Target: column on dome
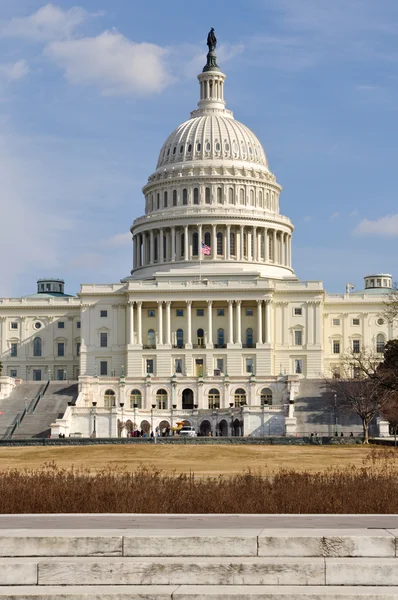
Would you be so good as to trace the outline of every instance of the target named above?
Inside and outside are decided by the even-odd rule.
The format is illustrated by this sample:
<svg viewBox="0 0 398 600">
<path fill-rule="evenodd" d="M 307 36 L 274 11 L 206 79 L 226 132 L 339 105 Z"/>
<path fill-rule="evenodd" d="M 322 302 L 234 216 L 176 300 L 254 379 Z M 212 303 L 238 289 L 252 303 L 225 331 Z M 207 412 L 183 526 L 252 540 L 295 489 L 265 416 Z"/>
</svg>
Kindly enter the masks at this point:
<svg viewBox="0 0 398 600">
<path fill-rule="evenodd" d="M 230 251 L 230 244 L 231 226 L 229 225 L 226 226 L 225 243 L 225 258 L 226 260 L 230 260 L 231 256 Z"/>
<path fill-rule="evenodd" d="M 242 262 L 245 258 L 244 249 L 244 227 L 242 224 L 240 227 L 240 260 L 242 260 Z"/>
<path fill-rule="evenodd" d="M 188 241 L 189 230 L 188 225 L 185 225 L 184 228 L 184 261 L 188 261 L 189 259 L 188 253 L 189 251 L 189 239 Z"/>
<path fill-rule="evenodd" d="M 172 226 L 171 229 L 171 260 L 173 263 L 176 259 L 176 230 L 175 226 Z"/>
<path fill-rule="evenodd" d="M 158 263 L 163 263 L 163 228 L 159 228 L 158 241 Z"/>
<path fill-rule="evenodd" d="M 247 230 L 247 259 L 248 261 L 252 261 L 253 260 L 252 251 L 252 227 L 248 227 Z"/>
<path fill-rule="evenodd" d="M 264 257 L 265 263 L 269 263 L 269 245 L 268 232 L 268 228 L 264 228 Z"/>
<path fill-rule="evenodd" d="M 277 264 L 277 233 L 275 228 L 273 231 L 273 236 L 272 255 L 273 263 L 276 264 Z"/>
<path fill-rule="evenodd" d="M 143 234 L 143 258 L 142 262 L 143 266 L 146 266 L 147 262 L 147 236 L 145 231 Z"/>
<path fill-rule="evenodd" d="M 289 267 L 293 266 L 292 265 L 292 252 L 291 254 L 292 249 L 291 245 L 292 241 L 292 237 L 293 236 L 289 235 Z"/>
<path fill-rule="evenodd" d="M 208 321 L 208 332 L 206 348 L 213 348 L 213 334 L 212 315 L 213 301 L 209 300 L 207 301 Z"/>
<path fill-rule="evenodd" d="M 212 226 L 212 259 L 215 260 L 217 256 L 217 243 L 216 230 L 216 226 L 214 223 Z"/>
<path fill-rule="evenodd" d="M 198 260 L 200 261 L 202 258 L 201 246 L 202 242 L 202 224 L 198 224 Z"/>
<path fill-rule="evenodd" d="M 149 244 L 150 248 L 149 255 L 149 262 L 152 266 L 154 262 L 154 233 L 152 229 L 150 231 L 150 239 Z"/>
<path fill-rule="evenodd" d="M 253 227 L 253 261 L 256 262 L 258 261 L 258 244 L 257 227 Z"/>
</svg>

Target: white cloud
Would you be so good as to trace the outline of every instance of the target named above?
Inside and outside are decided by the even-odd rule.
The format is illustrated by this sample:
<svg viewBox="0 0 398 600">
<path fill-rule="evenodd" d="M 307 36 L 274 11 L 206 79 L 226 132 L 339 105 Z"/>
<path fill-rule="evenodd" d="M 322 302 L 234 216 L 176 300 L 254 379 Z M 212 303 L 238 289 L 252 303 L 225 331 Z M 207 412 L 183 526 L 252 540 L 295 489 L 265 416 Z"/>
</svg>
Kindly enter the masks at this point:
<svg viewBox="0 0 398 600">
<path fill-rule="evenodd" d="M 17 80 L 21 79 L 26 76 L 29 71 L 29 68 L 27 63 L 23 58 L 14 63 L 0 65 L 0 73 L 4 75 L 11 80 Z"/>
<path fill-rule="evenodd" d="M 340 217 L 340 212 L 336 211 L 337 212 L 332 213 L 329 219 L 330 220 L 334 220 L 339 217 Z"/>
<path fill-rule="evenodd" d="M 89 37 L 72 40 L 56 41 L 49 44 L 45 50 L 46 54 L 60 67 L 64 69 L 66 79 L 73 85 L 96 85 L 104 95 L 133 94 L 143 95 L 160 91 L 174 79 L 168 72 L 166 65 L 167 50 L 154 44 L 146 43 L 135 43 L 116 31 L 106 31 L 95 37 Z"/>
<path fill-rule="evenodd" d="M 91 14 L 81 7 L 74 7 L 68 10 L 64 10 L 60 7 L 50 3 L 41 7 L 34 13 L 26 17 L 20 17 L 12 19 L 6 23 L 0 24 L 0 35 L 5 36 L 26 38 L 35 41 L 47 41 L 59 39 L 69 38 L 77 27 L 83 23 L 88 17 L 97 15 Z"/>
<path fill-rule="evenodd" d="M 375 220 L 362 219 L 359 223 L 354 230 L 354 233 L 361 235 L 375 235 L 389 237 L 394 237 L 398 236 L 398 213 L 393 215 L 388 215 Z"/>
<path fill-rule="evenodd" d="M 119 233 L 112 236 L 103 241 L 103 246 L 108 247 L 116 247 L 132 245 L 132 236 L 131 232 L 127 232 L 123 233 Z"/>
</svg>

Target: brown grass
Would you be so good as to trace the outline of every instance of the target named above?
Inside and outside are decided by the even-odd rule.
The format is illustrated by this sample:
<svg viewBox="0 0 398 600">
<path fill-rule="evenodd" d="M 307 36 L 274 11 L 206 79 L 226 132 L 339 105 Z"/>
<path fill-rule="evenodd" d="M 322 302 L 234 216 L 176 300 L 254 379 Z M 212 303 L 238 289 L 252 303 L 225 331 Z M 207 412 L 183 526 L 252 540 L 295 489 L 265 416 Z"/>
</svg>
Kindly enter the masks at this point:
<svg viewBox="0 0 398 600">
<path fill-rule="evenodd" d="M 369 457 L 370 448 L 362 445 L 342 446 L 229 446 L 225 445 L 197 446 L 158 445 L 154 446 L 116 445 L 99 445 L 97 446 L 50 447 L 27 447 L 0 448 L 0 471 L 10 468 L 21 469 L 39 469 L 49 462 L 54 462 L 59 468 L 88 467 L 93 472 L 97 472 L 107 467 L 120 467 L 131 472 L 142 466 L 159 469 L 166 473 L 183 473 L 188 474 L 194 470 L 196 477 L 216 476 L 220 475 L 233 476 L 249 469 L 258 472 L 264 472 L 268 470 L 285 468 L 297 471 L 311 473 L 335 467 L 360 466 L 364 458 Z"/>
<path fill-rule="evenodd" d="M 197 478 L 192 474 L 166 474 L 151 468 L 141 467 L 131 473 L 112 467 L 106 468 L 94 474 L 88 469 L 61 469 L 53 463 L 47 464 L 43 469 L 26 471 L 12 469 L 0 473 L 0 513 L 222 513 L 301 513 L 306 514 L 335 513 L 398 513 L 398 476 L 397 451 L 392 448 L 382 448 L 372 447 L 361 466 L 310 473 L 282 470 L 260 474 L 250 471 L 229 477 Z"/>
</svg>

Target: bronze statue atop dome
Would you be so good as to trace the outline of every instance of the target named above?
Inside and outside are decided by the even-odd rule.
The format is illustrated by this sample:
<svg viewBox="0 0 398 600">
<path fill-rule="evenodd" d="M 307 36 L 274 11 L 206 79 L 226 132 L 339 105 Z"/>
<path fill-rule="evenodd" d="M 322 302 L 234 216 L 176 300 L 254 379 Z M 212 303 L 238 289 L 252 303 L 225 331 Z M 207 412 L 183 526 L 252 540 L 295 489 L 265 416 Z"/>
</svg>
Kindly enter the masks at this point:
<svg viewBox="0 0 398 600">
<path fill-rule="evenodd" d="M 207 56 L 207 63 L 203 69 L 203 72 L 210 71 L 220 71 L 220 70 L 217 64 L 217 59 L 215 51 L 217 43 L 217 39 L 214 32 L 213 26 L 207 36 L 207 43 L 209 50 Z"/>
<path fill-rule="evenodd" d="M 207 37 L 207 43 L 209 50 L 209 52 L 211 52 L 215 50 L 217 43 L 217 39 L 214 32 L 214 28 L 212 27 Z"/>
</svg>

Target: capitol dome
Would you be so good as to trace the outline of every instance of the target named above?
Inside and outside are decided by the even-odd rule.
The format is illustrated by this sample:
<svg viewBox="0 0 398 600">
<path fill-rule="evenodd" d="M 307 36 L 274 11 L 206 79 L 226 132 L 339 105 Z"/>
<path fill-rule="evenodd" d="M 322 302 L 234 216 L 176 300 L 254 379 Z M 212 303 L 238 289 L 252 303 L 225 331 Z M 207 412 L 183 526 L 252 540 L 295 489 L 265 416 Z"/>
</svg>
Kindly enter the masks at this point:
<svg viewBox="0 0 398 600">
<path fill-rule="evenodd" d="M 279 213 L 279 199 L 281 188 L 269 168 L 267 158 L 260 142 L 253 132 L 241 123 L 235 120 L 224 99 L 224 85 L 226 76 L 218 67 L 214 47 L 209 48 L 206 65 L 198 77 L 200 90 L 198 108 L 191 112 L 191 118 L 180 125 L 170 134 L 161 148 L 156 167 L 143 188 L 145 199 L 145 214 L 135 220 L 131 227 L 134 249 L 134 261 L 131 277 L 136 279 L 181 277 L 185 279 L 206 276 L 222 278 L 240 278 L 246 274 L 278 279 L 296 279 L 291 265 L 291 242 L 293 227 L 291 220 Z"/>
</svg>

